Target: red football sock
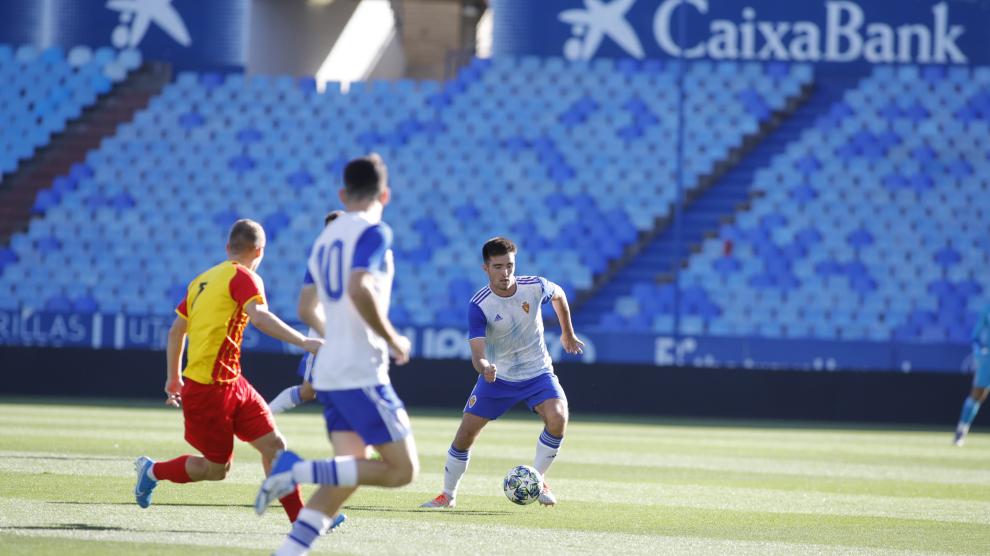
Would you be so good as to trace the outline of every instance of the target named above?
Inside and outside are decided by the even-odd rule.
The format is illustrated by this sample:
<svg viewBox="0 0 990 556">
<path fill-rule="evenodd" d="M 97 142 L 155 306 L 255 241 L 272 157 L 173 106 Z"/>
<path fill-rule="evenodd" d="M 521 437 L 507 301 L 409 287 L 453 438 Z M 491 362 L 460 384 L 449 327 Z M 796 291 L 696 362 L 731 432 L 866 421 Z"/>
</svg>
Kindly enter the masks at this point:
<svg viewBox="0 0 990 556">
<path fill-rule="evenodd" d="M 291 522 L 295 522 L 304 504 L 301 497 L 301 490 L 297 485 L 294 492 L 279 499 L 279 500 Z"/>
<path fill-rule="evenodd" d="M 152 468 L 153 475 L 159 480 L 164 480 L 176 483 L 185 483 L 192 482 L 186 470 L 186 461 L 192 456 L 184 455 L 177 458 L 167 461 L 155 463 Z"/>
</svg>

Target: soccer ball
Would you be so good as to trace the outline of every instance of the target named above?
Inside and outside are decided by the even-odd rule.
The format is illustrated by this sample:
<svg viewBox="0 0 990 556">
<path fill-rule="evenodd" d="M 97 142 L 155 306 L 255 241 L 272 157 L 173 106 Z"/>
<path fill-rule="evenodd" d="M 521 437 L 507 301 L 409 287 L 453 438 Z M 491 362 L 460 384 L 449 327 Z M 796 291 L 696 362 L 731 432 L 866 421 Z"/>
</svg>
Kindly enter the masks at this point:
<svg viewBox="0 0 990 556">
<path fill-rule="evenodd" d="M 507 473 L 503 481 L 503 489 L 506 496 L 511 502 L 521 505 L 527 505 L 537 500 L 541 492 L 543 483 L 543 477 L 537 470 L 532 467 L 525 465 L 521 465 L 513 468 Z"/>
</svg>

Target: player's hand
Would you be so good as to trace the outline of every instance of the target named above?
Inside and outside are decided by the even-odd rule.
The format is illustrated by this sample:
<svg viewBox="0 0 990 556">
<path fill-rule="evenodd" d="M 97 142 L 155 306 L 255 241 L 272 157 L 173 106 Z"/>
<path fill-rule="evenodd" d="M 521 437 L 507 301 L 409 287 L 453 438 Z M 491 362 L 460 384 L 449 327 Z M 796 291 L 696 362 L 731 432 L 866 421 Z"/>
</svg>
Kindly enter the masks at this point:
<svg viewBox="0 0 990 556">
<path fill-rule="evenodd" d="M 561 335 L 561 345 L 566 352 L 570 354 L 582 354 L 583 352 L 584 343 L 575 336 L 577 335 L 570 334 L 570 335 Z"/>
<path fill-rule="evenodd" d="M 398 335 L 389 341 L 389 347 L 390 353 L 396 364 L 400 366 L 408 363 L 411 351 L 411 341 L 406 337 L 402 335 Z"/>
<path fill-rule="evenodd" d="M 177 408 L 181 406 L 181 390 L 183 386 L 183 381 L 181 377 L 176 378 L 178 379 L 168 379 L 164 389 L 167 397 L 164 405 L 172 406 Z"/>
<path fill-rule="evenodd" d="M 324 343 L 324 339 L 312 338 L 306 338 L 300 347 L 304 350 L 310 353 L 315 355 Z"/>
<path fill-rule="evenodd" d="M 484 370 L 482 374 L 486 382 L 490 383 L 494 383 L 496 379 L 497 369 L 495 364 L 489 364 Z"/>
</svg>

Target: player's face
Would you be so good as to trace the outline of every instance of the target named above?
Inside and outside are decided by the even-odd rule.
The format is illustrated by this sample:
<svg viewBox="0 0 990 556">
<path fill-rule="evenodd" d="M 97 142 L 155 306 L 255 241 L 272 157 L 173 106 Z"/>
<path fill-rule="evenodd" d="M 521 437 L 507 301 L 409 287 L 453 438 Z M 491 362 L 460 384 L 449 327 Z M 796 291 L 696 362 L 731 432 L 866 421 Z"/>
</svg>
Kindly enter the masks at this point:
<svg viewBox="0 0 990 556">
<path fill-rule="evenodd" d="M 489 277 L 491 289 L 498 291 L 505 291 L 511 289 L 515 282 L 514 272 L 515 268 L 515 253 L 509 253 L 504 255 L 494 256 L 490 258 L 483 268 Z"/>
</svg>

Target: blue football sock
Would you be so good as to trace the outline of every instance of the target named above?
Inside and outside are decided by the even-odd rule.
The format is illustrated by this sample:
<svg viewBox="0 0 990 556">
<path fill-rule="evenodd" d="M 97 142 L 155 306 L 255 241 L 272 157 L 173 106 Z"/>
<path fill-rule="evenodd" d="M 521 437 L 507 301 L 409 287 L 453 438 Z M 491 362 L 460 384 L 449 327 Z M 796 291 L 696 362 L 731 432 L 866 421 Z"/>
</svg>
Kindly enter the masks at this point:
<svg viewBox="0 0 990 556">
<path fill-rule="evenodd" d="M 968 428 L 970 426 L 978 412 L 981 404 L 973 399 L 972 397 L 967 397 L 964 403 L 960 417 L 960 425 L 963 425 Z"/>
</svg>

